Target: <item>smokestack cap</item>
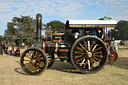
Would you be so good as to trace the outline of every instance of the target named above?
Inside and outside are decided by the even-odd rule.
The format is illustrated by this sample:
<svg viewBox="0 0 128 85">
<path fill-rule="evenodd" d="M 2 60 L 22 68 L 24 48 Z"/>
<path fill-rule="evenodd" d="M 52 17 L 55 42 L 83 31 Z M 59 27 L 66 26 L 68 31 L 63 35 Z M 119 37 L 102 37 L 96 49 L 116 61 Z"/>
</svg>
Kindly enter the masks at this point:
<svg viewBox="0 0 128 85">
<path fill-rule="evenodd" d="M 37 21 L 38 20 L 41 20 L 42 18 L 42 16 L 39 12 L 36 16 Z"/>
</svg>

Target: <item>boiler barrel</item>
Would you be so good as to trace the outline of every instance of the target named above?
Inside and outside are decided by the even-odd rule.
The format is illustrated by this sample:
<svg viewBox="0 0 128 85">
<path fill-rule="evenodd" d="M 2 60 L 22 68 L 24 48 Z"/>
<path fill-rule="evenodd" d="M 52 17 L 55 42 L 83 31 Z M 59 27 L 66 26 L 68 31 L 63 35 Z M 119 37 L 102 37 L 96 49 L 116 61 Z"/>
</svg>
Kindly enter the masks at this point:
<svg viewBox="0 0 128 85">
<path fill-rule="evenodd" d="M 68 49 L 68 46 L 64 44 L 58 44 L 57 42 L 55 43 L 48 44 L 43 41 L 43 47 L 42 48 L 44 52 L 51 54 L 52 53 L 59 52 L 59 49 Z"/>
</svg>

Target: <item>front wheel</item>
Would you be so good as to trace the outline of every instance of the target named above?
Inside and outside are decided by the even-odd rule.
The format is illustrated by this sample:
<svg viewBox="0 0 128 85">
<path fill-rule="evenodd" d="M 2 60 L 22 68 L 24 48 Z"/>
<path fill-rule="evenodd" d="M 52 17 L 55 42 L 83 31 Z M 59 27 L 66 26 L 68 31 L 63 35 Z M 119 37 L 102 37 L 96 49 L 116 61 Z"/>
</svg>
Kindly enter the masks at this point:
<svg viewBox="0 0 128 85">
<path fill-rule="evenodd" d="M 33 75 L 39 74 L 44 71 L 47 67 L 48 64 L 46 55 L 45 54 L 40 48 L 32 47 L 34 48 L 30 48 L 24 51 L 21 57 L 20 62 L 22 69 L 27 73 Z"/>
<path fill-rule="evenodd" d="M 106 64 L 107 56 L 107 49 L 103 41 L 100 39 L 96 37 L 92 36 L 84 36 L 80 38 L 75 41 L 71 48 L 71 52 L 70 55 L 71 61 L 74 67 L 80 71 L 82 73 L 92 73 L 97 72 L 102 69 L 105 64 Z"/>
</svg>

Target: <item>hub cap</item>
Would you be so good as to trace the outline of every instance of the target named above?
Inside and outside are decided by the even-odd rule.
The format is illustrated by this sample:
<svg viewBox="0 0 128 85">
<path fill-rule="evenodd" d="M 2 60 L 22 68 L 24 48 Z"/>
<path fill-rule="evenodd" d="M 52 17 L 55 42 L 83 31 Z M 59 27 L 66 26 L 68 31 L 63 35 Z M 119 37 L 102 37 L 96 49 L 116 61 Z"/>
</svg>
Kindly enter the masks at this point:
<svg viewBox="0 0 128 85">
<path fill-rule="evenodd" d="M 35 64 L 36 62 L 35 58 L 34 60 L 33 58 L 31 61 L 32 64 Z"/>
<path fill-rule="evenodd" d="M 91 52 L 87 52 L 88 57 L 91 58 L 92 57 L 92 53 Z"/>
</svg>

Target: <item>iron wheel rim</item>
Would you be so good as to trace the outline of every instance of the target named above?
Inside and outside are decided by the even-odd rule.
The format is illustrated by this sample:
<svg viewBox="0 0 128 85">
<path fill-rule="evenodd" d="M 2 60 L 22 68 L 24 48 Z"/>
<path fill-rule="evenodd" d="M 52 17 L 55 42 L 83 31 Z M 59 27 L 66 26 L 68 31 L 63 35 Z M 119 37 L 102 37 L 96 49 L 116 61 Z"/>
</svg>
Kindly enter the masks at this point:
<svg viewBox="0 0 128 85">
<path fill-rule="evenodd" d="M 83 73 L 95 72 L 99 70 L 101 68 L 106 64 L 107 56 L 107 51 L 106 47 L 102 41 L 98 38 L 97 37 L 93 37 L 89 36 L 90 37 L 82 37 L 75 41 L 71 49 L 71 60 L 73 63 L 73 65 Z M 92 56 L 90 57 L 88 57 L 88 53 L 87 53 L 88 51 L 91 55 L 92 52 Z M 90 51 L 88 47 L 90 46 Z M 88 44 L 89 42 L 90 44 L 90 45 Z M 86 42 L 86 47 L 85 45 Z"/>
<path fill-rule="evenodd" d="M 24 71 L 29 74 L 38 74 L 42 72 L 46 69 L 47 65 L 47 59 L 45 55 L 41 50 L 33 48 L 29 48 L 31 49 L 28 49 L 22 54 L 21 59 L 21 66 Z"/>
</svg>

